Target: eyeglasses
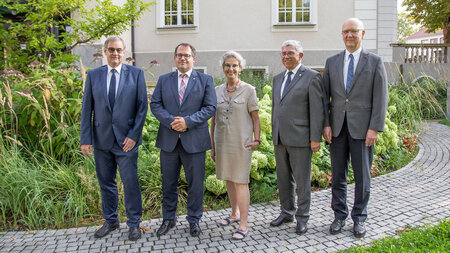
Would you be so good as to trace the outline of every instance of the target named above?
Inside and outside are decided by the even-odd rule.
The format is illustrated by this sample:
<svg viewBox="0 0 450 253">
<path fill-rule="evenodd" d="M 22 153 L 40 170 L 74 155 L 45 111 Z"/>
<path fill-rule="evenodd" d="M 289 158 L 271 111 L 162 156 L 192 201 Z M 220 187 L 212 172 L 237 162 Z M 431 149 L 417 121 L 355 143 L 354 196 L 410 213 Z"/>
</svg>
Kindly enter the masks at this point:
<svg viewBox="0 0 450 253">
<path fill-rule="evenodd" d="M 343 30 L 342 33 L 343 35 L 347 35 L 351 33 L 353 35 L 355 35 L 361 31 L 363 30 L 359 29 L 356 29 L 358 30 Z"/>
<path fill-rule="evenodd" d="M 107 49 L 109 53 L 114 53 L 115 51 L 120 54 L 121 53 L 125 50 L 121 48 L 114 48 L 111 47 L 107 48 Z"/>
<path fill-rule="evenodd" d="M 287 57 L 285 56 L 291 57 L 297 54 L 297 53 L 293 51 L 288 51 L 290 52 L 282 52 L 281 55 L 283 57 Z"/>
<path fill-rule="evenodd" d="M 175 54 L 176 57 L 180 59 L 184 57 L 186 59 L 192 58 L 190 57 L 193 55 L 187 54 L 182 54 L 176 53 L 178 54 Z"/>
<path fill-rule="evenodd" d="M 229 69 L 234 68 L 232 69 L 236 69 L 240 67 L 240 65 L 236 64 L 231 64 L 233 65 L 228 64 L 224 64 L 223 67 Z"/>
</svg>

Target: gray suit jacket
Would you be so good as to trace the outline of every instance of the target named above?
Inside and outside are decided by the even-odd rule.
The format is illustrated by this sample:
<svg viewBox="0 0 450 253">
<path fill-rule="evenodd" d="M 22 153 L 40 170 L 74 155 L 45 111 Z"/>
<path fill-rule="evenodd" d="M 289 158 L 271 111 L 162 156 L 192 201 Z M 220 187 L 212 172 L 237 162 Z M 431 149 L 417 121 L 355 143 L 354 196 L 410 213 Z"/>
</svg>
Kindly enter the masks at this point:
<svg viewBox="0 0 450 253">
<path fill-rule="evenodd" d="M 280 97 L 281 89 L 286 70 L 274 77 L 273 82 L 272 105 L 272 136 L 274 145 L 279 145 L 279 138 L 281 139 L 281 143 L 286 146 L 299 147 L 310 147 L 310 141 L 321 141 L 322 130 L 324 122 L 324 111 L 322 101 L 322 97 L 323 93 L 322 88 L 321 77 L 319 73 L 302 65 L 293 78 L 287 90 L 283 93 L 283 97 Z"/>
<path fill-rule="evenodd" d="M 386 72 L 382 61 L 380 57 L 363 49 L 351 84 L 351 89 L 347 95 L 345 91 L 344 78 L 343 72 L 344 64 L 345 51 L 332 56 L 327 59 L 323 75 L 323 82 L 326 94 L 324 102 L 326 115 L 325 120 L 325 126 L 331 126 L 334 138 L 338 136 L 342 128 L 345 116 L 347 120 L 348 130 L 353 139 L 365 139 L 368 129 L 379 131 L 384 131 L 385 118 L 388 102 L 388 89 Z"/>
</svg>

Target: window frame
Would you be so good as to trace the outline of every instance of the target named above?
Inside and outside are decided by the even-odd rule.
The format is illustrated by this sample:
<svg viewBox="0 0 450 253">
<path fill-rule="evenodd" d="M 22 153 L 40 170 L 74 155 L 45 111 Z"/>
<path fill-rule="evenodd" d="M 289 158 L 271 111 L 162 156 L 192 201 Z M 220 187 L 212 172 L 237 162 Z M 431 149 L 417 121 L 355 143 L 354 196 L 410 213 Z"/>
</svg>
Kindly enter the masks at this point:
<svg viewBox="0 0 450 253">
<path fill-rule="evenodd" d="M 166 25 L 165 22 L 165 1 L 167 0 L 158 0 L 157 3 L 157 9 L 158 7 L 157 16 L 157 28 L 197 28 L 199 23 L 199 1 L 197 0 L 193 0 L 193 13 L 194 23 L 192 24 L 181 24 L 182 21 L 181 16 L 183 11 L 181 9 L 182 5 L 181 2 L 187 0 L 177 0 L 177 24 L 173 25 Z"/>
<path fill-rule="evenodd" d="M 272 0 L 272 25 L 275 27 L 296 26 L 303 27 L 301 26 L 313 27 L 317 25 L 318 13 L 318 0 L 310 0 L 310 21 L 308 22 L 279 22 L 279 0 Z M 292 10 L 293 14 L 295 14 L 296 10 Z M 292 0 L 292 2 L 296 2 L 296 0 Z"/>
</svg>

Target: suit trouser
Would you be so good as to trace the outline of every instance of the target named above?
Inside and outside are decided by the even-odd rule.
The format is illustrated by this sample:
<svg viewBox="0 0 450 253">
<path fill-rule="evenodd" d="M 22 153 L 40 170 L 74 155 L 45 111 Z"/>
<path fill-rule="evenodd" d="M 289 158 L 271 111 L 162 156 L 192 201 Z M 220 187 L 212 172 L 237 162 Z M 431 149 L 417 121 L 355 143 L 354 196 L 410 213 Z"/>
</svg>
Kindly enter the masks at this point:
<svg viewBox="0 0 450 253">
<path fill-rule="evenodd" d="M 108 223 L 115 223 L 118 219 L 117 209 L 118 205 L 118 193 L 116 181 L 117 164 L 119 167 L 120 176 L 124 186 L 124 194 L 127 219 L 127 225 L 130 227 L 134 227 L 139 226 L 142 213 L 142 205 L 141 194 L 137 172 L 138 146 L 136 145 L 130 152 L 124 152 L 117 142 L 115 140 L 113 147 L 109 150 L 94 149 L 94 155 L 97 175 L 102 197 L 102 208 L 103 216 Z"/>
<path fill-rule="evenodd" d="M 205 156 L 206 152 L 191 153 L 187 153 L 179 140 L 175 148 L 172 152 L 166 152 L 161 149 L 160 156 L 163 195 L 163 218 L 169 220 L 176 220 L 176 214 L 178 198 L 178 183 L 181 167 L 183 165 L 188 186 L 187 209 L 187 219 L 189 223 L 197 223 L 201 219 L 203 211 L 203 188 L 205 173 Z"/>
<path fill-rule="evenodd" d="M 303 222 L 305 225 L 309 219 L 309 215 L 311 195 L 311 181 L 310 177 L 311 171 L 311 162 L 312 152 L 309 147 L 293 147 L 281 145 L 275 145 L 274 149 L 275 153 L 276 163 L 277 179 L 281 209 L 282 214 L 289 216 L 295 215 L 297 222 Z M 297 184 L 297 209 L 295 206 L 295 184 Z"/>
<path fill-rule="evenodd" d="M 367 206 L 370 195 L 370 171 L 373 159 L 373 146 L 366 147 L 365 143 L 365 139 L 353 139 L 348 130 L 346 121 L 345 119 L 342 129 L 338 137 L 333 137 L 330 148 L 332 172 L 332 208 L 335 214 L 335 218 L 342 220 L 346 219 L 348 215 L 347 198 L 347 179 L 349 161 L 351 157 L 353 171 L 355 183 L 355 190 L 354 203 L 351 214 L 352 219 L 356 222 L 361 222 L 366 220 L 367 216 Z"/>
</svg>

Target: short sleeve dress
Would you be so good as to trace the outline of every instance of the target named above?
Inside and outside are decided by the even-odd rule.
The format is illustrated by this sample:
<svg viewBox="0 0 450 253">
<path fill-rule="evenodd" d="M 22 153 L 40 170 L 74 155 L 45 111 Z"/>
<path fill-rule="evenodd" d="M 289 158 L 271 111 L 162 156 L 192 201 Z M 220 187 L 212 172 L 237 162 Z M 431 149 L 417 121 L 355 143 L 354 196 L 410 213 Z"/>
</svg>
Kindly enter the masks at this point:
<svg viewBox="0 0 450 253">
<path fill-rule="evenodd" d="M 229 97 L 226 88 L 226 83 L 216 87 L 217 105 L 215 120 L 214 141 L 215 145 L 216 161 L 216 178 L 223 180 L 228 180 L 233 182 L 245 184 L 249 183 L 249 178 L 251 163 L 252 150 L 244 146 L 253 141 L 253 125 L 250 112 L 258 110 L 258 101 L 255 89 L 252 85 L 242 82 L 236 89 L 231 99 Z"/>
</svg>

